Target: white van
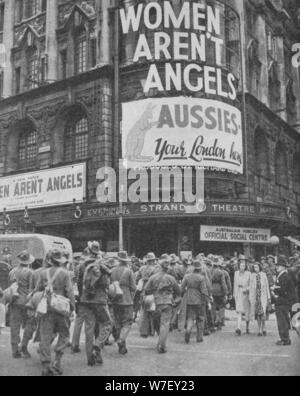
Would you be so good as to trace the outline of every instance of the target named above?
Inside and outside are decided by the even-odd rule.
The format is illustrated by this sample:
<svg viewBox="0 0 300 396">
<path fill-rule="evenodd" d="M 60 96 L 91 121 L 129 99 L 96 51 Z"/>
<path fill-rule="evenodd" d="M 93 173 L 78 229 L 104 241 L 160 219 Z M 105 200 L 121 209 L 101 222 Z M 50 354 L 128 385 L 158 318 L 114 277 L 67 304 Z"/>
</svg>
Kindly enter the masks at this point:
<svg viewBox="0 0 300 396">
<path fill-rule="evenodd" d="M 9 255 L 11 256 L 10 260 L 13 266 L 17 262 L 16 258 L 19 253 L 24 250 L 28 250 L 36 259 L 40 260 L 44 260 L 46 255 L 49 250 L 58 249 L 65 250 L 69 255 L 71 260 L 73 259 L 73 255 L 72 246 L 69 240 L 62 238 L 47 235 L 37 234 L 13 234 L 11 235 L 0 235 L 0 262 L 5 260 L 6 251 L 9 251 Z"/>
</svg>

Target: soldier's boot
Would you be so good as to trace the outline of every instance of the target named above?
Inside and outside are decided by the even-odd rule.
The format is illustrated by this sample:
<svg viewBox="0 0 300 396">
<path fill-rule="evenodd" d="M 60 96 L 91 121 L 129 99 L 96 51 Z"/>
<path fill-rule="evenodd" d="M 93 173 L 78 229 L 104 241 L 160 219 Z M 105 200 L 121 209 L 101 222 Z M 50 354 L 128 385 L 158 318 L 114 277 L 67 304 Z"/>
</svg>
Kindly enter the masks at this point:
<svg viewBox="0 0 300 396">
<path fill-rule="evenodd" d="M 161 354 L 166 354 L 167 352 L 167 351 L 166 347 L 165 347 L 160 344 L 158 344 L 157 349 L 158 353 Z"/>
<path fill-rule="evenodd" d="M 43 363 L 42 376 L 43 377 L 53 377 L 54 375 L 54 373 L 51 368 L 49 363 Z"/>
<path fill-rule="evenodd" d="M 63 372 L 61 362 L 63 355 L 62 353 L 56 353 L 56 356 L 52 366 L 52 370 L 53 370 L 55 375 L 62 376 L 63 374 Z"/>
<path fill-rule="evenodd" d="M 197 343 L 202 343 L 204 342 L 203 335 L 203 330 L 201 326 L 202 325 L 197 325 Z"/>
<path fill-rule="evenodd" d="M 250 323 L 248 320 L 246 323 L 246 334 L 250 334 Z"/>
<path fill-rule="evenodd" d="M 118 340 L 119 354 L 124 355 L 126 355 L 128 352 L 126 344 L 126 341 L 124 341 L 120 340 L 119 342 Z"/>
<path fill-rule="evenodd" d="M 23 347 L 22 345 L 21 352 L 21 353 L 25 359 L 30 359 L 31 357 L 31 355 L 28 350 L 28 347 L 24 345 Z"/>
<path fill-rule="evenodd" d="M 186 344 L 189 344 L 190 343 L 191 333 L 188 331 L 186 331 L 185 336 L 185 340 Z"/>
<path fill-rule="evenodd" d="M 101 349 L 98 347 L 94 347 L 95 355 L 95 364 L 98 365 L 103 365 L 103 359 L 101 353 Z"/>
<path fill-rule="evenodd" d="M 22 357 L 22 355 L 20 351 L 18 346 L 12 346 L 12 355 L 13 359 L 21 359 Z"/>
</svg>

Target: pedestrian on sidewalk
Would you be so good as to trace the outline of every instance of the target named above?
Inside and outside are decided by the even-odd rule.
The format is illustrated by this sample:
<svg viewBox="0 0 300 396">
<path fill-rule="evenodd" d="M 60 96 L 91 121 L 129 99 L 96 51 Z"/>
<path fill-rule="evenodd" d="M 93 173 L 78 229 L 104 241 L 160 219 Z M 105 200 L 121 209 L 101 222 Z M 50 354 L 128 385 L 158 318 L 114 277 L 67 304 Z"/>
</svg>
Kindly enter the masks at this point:
<svg viewBox="0 0 300 396">
<path fill-rule="evenodd" d="M 174 297 L 178 299 L 181 295 L 181 291 L 179 286 L 174 277 L 168 274 L 170 263 L 169 259 L 164 258 L 164 259 L 160 261 L 160 271 L 152 276 L 149 280 L 145 288 L 146 295 L 150 296 L 152 295 L 156 305 L 155 320 L 158 324 L 159 330 L 159 339 L 157 349 L 160 354 L 163 354 L 167 352 L 167 341 L 170 330 L 170 326 L 172 318 L 173 310 Z M 163 257 L 167 257 L 165 254 Z"/>
<path fill-rule="evenodd" d="M 35 258 L 26 250 L 18 254 L 17 258 L 18 262 L 18 266 L 13 269 L 9 274 L 9 278 L 11 285 L 15 285 L 16 287 L 15 293 L 9 307 L 10 317 L 11 342 L 13 358 L 18 359 L 22 357 L 22 356 L 27 359 L 31 357 L 30 353 L 28 351 L 28 345 L 33 336 L 35 329 L 35 323 L 34 318 L 28 316 L 26 306 L 29 296 L 32 291 L 32 284 L 33 272 L 29 267 L 35 262 Z M 22 343 L 20 337 L 21 328 L 24 327 Z M 21 341 L 21 347 L 19 346 Z"/>
<path fill-rule="evenodd" d="M 251 276 L 250 285 L 250 293 L 251 315 L 251 319 L 257 321 L 258 325 L 258 337 L 267 336 L 266 326 L 266 322 L 268 317 L 268 307 L 271 303 L 271 297 L 269 284 L 268 280 L 267 275 L 263 272 L 261 264 L 257 262 L 254 266 L 254 272 Z"/>
<path fill-rule="evenodd" d="M 86 269 L 89 265 L 94 263 L 101 257 L 101 253 L 100 244 L 96 241 L 92 242 L 88 242 L 88 247 L 84 250 L 79 262 L 80 263 L 76 271 L 76 280 L 78 295 L 76 298 L 76 316 L 72 340 L 72 353 L 77 354 L 81 352 L 80 347 L 80 342 L 81 334 L 85 319 L 84 318 L 85 311 L 81 304 L 81 300 L 83 292 L 83 286 L 84 276 Z"/>
<path fill-rule="evenodd" d="M 86 340 L 86 346 L 87 362 L 90 367 L 103 364 L 102 350 L 111 333 L 112 327 L 112 322 L 108 305 L 108 290 L 110 282 L 110 277 L 111 271 L 107 266 L 105 261 L 94 256 L 87 257 L 88 262 L 82 265 L 82 273 L 84 272 L 82 284 L 82 294 L 80 300 L 80 310 L 81 314 L 84 319 Z"/>
<path fill-rule="evenodd" d="M 149 312 L 146 308 L 144 301 L 145 293 L 145 287 L 152 275 L 154 275 L 156 268 L 157 259 L 154 253 L 148 253 L 145 259 L 145 265 L 143 265 L 137 274 L 136 280 L 137 286 L 137 293 L 139 294 L 142 301 L 141 306 L 140 331 L 141 337 L 146 338 L 149 336 L 154 336 L 153 312 Z"/>
<path fill-rule="evenodd" d="M 246 323 L 246 333 L 249 334 L 250 332 L 250 297 L 249 299 L 250 287 L 251 274 L 247 268 L 247 261 L 245 256 L 241 255 L 239 258 L 239 270 L 235 272 L 234 287 L 234 296 L 236 304 L 237 320 L 237 326 L 236 335 L 241 337 L 242 333 L 242 325 L 243 315 L 245 315 Z"/>
<path fill-rule="evenodd" d="M 223 272 L 224 275 L 227 288 L 226 302 L 230 302 L 232 300 L 232 296 L 233 292 L 232 285 L 229 273 L 227 269 L 227 263 L 223 257 L 221 256 L 220 258 L 222 266 L 221 268 Z M 221 320 L 221 326 L 224 327 L 225 327 L 226 323 L 226 306 L 224 305 L 220 312 Z"/>
<path fill-rule="evenodd" d="M 181 289 L 182 295 L 186 294 L 187 306 L 187 325 L 185 337 L 185 342 L 189 344 L 194 324 L 196 321 L 197 335 L 197 343 L 202 343 L 204 334 L 204 328 L 206 312 L 206 305 L 209 300 L 209 294 L 207 289 L 205 277 L 201 274 L 202 270 L 202 264 L 199 260 L 195 260 L 193 264 L 194 269 L 193 273 L 187 274 L 184 278 L 182 282 Z"/>
<path fill-rule="evenodd" d="M 4 303 L 2 302 L 3 292 L 0 287 L 0 336 L 2 332 L 2 331 L 6 326 L 6 308 Z"/>
<path fill-rule="evenodd" d="M 275 284 L 272 288 L 272 294 L 275 301 L 275 305 L 278 328 L 280 339 L 277 343 L 278 346 L 287 346 L 291 345 L 290 330 L 291 330 L 290 317 L 290 311 L 292 307 L 295 297 L 295 292 L 292 280 L 287 270 L 288 265 L 288 261 L 286 256 L 282 255 L 278 257 L 276 268 L 278 275 Z"/>
<path fill-rule="evenodd" d="M 223 257 L 215 256 L 213 260 L 212 281 L 212 287 L 213 301 L 214 299 L 213 305 L 214 327 L 218 330 L 222 330 L 222 319 L 225 314 L 224 314 L 228 292 L 228 288 L 227 287 L 224 273 L 222 268 L 223 262 Z"/>
<path fill-rule="evenodd" d="M 60 267 L 66 263 L 66 259 L 62 251 L 58 250 L 53 250 L 47 254 L 47 264 L 48 268 L 41 272 L 39 280 L 35 292 L 45 292 L 48 299 L 48 304 L 47 313 L 40 317 L 40 335 L 41 339 L 40 346 L 40 355 L 43 368 L 42 372 L 42 376 L 54 376 L 63 374 L 61 363 L 64 352 L 68 346 L 70 333 L 69 328 L 70 319 L 65 315 L 52 309 L 50 302 L 54 294 L 59 299 L 60 296 L 69 300 L 70 304 L 70 313 L 75 310 L 75 301 L 73 289 L 68 271 Z M 55 359 L 53 365 L 51 356 L 52 344 L 57 334 L 58 340 L 55 349 Z"/>
<path fill-rule="evenodd" d="M 122 294 L 112 301 L 116 330 L 116 337 L 120 354 L 125 355 L 128 353 L 126 342 L 131 330 L 133 323 L 133 317 L 134 313 L 133 304 L 134 295 L 136 291 L 135 277 L 133 272 L 130 268 L 131 258 L 129 258 L 127 252 L 119 252 L 118 255 L 119 265 L 112 271 L 111 278 L 111 283 L 113 284 L 117 282 L 122 292 Z"/>
</svg>

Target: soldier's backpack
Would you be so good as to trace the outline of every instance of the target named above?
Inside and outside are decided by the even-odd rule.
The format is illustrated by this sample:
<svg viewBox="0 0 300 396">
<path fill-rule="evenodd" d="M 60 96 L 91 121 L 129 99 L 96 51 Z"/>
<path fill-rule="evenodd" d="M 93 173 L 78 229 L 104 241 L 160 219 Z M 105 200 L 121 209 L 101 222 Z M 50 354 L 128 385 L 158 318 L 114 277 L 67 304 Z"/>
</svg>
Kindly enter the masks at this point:
<svg viewBox="0 0 300 396">
<path fill-rule="evenodd" d="M 96 292 L 96 287 L 95 287 L 97 282 L 100 278 L 101 277 L 101 273 L 100 266 L 95 262 L 87 266 L 85 270 L 83 282 L 83 289 L 86 294 L 88 299 L 92 299 L 95 296 Z"/>
</svg>

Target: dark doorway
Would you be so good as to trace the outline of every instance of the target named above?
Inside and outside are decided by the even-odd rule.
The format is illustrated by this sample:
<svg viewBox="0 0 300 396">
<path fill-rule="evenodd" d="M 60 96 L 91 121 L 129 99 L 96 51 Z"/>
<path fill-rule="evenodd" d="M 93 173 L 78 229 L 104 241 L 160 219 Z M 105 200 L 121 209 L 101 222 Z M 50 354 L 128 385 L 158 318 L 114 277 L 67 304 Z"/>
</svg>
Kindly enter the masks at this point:
<svg viewBox="0 0 300 396">
<path fill-rule="evenodd" d="M 169 254 L 178 252 L 178 234 L 177 227 L 176 223 L 153 222 L 149 222 L 145 224 L 140 224 L 136 223 L 132 225 L 131 242 L 131 253 L 141 258 L 150 252 L 154 252 L 157 257 L 165 253 Z"/>
</svg>

